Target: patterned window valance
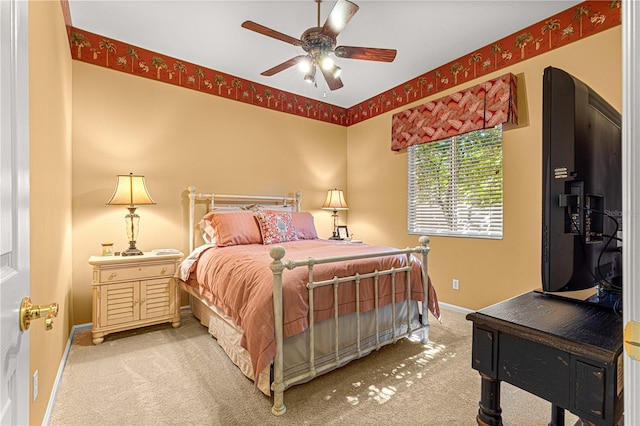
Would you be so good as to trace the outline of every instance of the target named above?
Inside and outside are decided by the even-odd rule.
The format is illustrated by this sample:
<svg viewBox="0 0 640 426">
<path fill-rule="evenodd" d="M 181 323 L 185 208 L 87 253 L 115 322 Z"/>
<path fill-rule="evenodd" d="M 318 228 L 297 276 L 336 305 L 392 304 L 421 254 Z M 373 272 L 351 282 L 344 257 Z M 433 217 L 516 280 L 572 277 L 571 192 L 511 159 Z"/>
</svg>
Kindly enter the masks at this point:
<svg viewBox="0 0 640 426">
<path fill-rule="evenodd" d="M 392 136 L 391 149 L 396 152 L 413 145 L 435 141 L 485 128 L 493 127 L 502 123 L 517 124 L 516 91 L 516 77 L 512 74 L 506 74 L 502 76 L 416 107 L 394 114 L 392 120 Z"/>
</svg>

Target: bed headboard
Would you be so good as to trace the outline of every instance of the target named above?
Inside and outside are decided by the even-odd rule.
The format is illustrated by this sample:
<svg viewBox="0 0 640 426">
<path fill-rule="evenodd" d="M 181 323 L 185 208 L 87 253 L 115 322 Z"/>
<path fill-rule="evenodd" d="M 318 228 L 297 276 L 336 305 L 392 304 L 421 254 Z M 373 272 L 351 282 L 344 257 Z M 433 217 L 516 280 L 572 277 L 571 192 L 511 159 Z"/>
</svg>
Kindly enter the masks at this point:
<svg viewBox="0 0 640 426">
<path fill-rule="evenodd" d="M 196 245 L 196 231 L 198 223 L 196 216 L 196 203 L 199 202 L 207 203 L 207 209 L 205 213 L 213 210 L 217 207 L 235 206 L 236 207 L 246 207 L 258 204 L 266 206 L 291 206 L 292 211 L 301 211 L 301 192 L 299 191 L 293 196 L 247 195 L 223 194 L 205 193 L 197 192 L 195 186 L 192 185 L 188 187 L 189 207 L 189 253 L 193 251 Z"/>
</svg>

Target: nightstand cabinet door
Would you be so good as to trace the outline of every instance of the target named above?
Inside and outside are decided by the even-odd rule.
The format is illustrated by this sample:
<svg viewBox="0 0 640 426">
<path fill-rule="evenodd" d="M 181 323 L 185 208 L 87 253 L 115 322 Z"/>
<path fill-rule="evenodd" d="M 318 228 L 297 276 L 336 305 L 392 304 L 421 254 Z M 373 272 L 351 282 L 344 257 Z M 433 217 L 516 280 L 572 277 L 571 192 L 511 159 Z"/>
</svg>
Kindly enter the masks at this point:
<svg viewBox="0 0 640 426">
<path fill-rule="evenodd" d="M 142 281 L 140 287 L 140 320 L 152 319 L 167 316 L 176 310 L 174 304 L 179 303 L 171 296 L 175 282 L 171 279 L 156 279 L 154 280 Z"/>
<path fill-rule="evenodd" d="M 100 325 L 104 327 L 113 326 L 125 323 L 130 323 L 140 319 L 138 303 L 140 299 L 140 287 L 138 282 L 125 282 L 106 286 L 102 286 L 101 290 L 99 307 L 100 311 Z"/>
</svg>

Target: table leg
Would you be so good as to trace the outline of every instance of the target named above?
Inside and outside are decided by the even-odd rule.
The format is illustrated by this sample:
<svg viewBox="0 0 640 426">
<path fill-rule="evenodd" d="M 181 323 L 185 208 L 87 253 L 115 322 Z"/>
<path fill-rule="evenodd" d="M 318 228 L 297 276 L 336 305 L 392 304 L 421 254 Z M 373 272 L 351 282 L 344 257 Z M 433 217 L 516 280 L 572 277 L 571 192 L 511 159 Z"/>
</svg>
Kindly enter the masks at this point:
<svg viewBox="0 0 640 426">
<path fill-rule="evenodd" d="M 479 403 L 479 407 L 478 414 L 476 418 L 478 425 L 487 426 L 502 426 L 501 410 L 500 405 L 500 381 L 480 373 L 481 377 L 481 399 Z"/>
<path fill-rule="evenodd" d="M 551 419 L 550 424 L 549 422 L 548 426 L 564 426 L 565 413 L 564 409 L 554 404 L 552 404 Z"/>
</svg>

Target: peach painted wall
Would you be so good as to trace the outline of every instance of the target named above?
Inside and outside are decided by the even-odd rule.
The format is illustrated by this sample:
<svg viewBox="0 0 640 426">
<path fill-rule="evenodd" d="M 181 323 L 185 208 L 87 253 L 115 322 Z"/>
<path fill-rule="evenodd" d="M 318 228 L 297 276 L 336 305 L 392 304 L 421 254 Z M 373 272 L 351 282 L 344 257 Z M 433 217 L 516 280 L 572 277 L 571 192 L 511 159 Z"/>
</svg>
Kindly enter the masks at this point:
<svg viewBox="0 0 640 426">
<path fill-rule="evenodd" d="M 62 13 L 59 1 L 30 1 L 28 10 L 29 16 L 29 55 L 30 173 L 30 296 L 34 304 L 58 302 L 61 308 L 51 331 L 45 331 L 44 320 L 34 321 L 30 328 L 30 378 L 38 370 L 39 392 L 35 402 L 30 396 L 30 424 L 42 424 L 63 353 L 74 321 L 72 308 L 71 229 L 71 61 Z"/>
<path fill-rule="evenodd" d="M 91 322 L 91 276 L 87 258 L 100 253 L 100 242 L 113 241 L 118 252 L 127 246 L 124 224 L 125 207 L 104 205 L 113 192 L 116 174 L 132 172 L 145 175 L 148 188 L 157 205 L 140 207 L 137 211 L 141 217 L 138 247 L 144 250 L 171 247 L 188 252 L 188 207 L 186 203 L 186 187 L 193 184 L 202 192 L 284 195 L 302 191 L 302 207 L 314 213 L 319 234 L 329 237 L 331 229 L 330 212 L 319 210 L 329 188 L 346 186 L 346 128 L 264 109 L 236 102 L 79 62 L 73 61 L 73 248 L 74 304 L 76 324 Z"/>
<path fill-rule="evenodd" d="M 620 111 L 622 103 L 622 52 L 621 27 L 614 28 L 518 64 L 469 83 L 473 85 L 509 72 L 518 76 L 519 127 L 503 133 L 504 179 L 504 239 L 491 240 L 445 237 L 431 238 L 430 272 L 442 301 L 474 310 L 541 286 L 540 276 L 541 222 L 542 78 L 544 67 L 553 66 L 566 70 L 589 85 Z M 347 168 L 349 197 L 349 230 L 358 237 L 375 244 L 388 244 L 401 247 L 416 245 L 418 237 L 406 233 L 407 197 L 407 152 L 394 153 L 390 150 L 391 116 L 399 109 L 348 128 Z M 451 282 L 455 278 L 460 280 L 460 290 L 453 290 Z M 451 92 L 437 93 L 434 98 L 445 96 Z M 428 99 L 406 106 L 412 107 L 432 99 Z"/>
</svg>

